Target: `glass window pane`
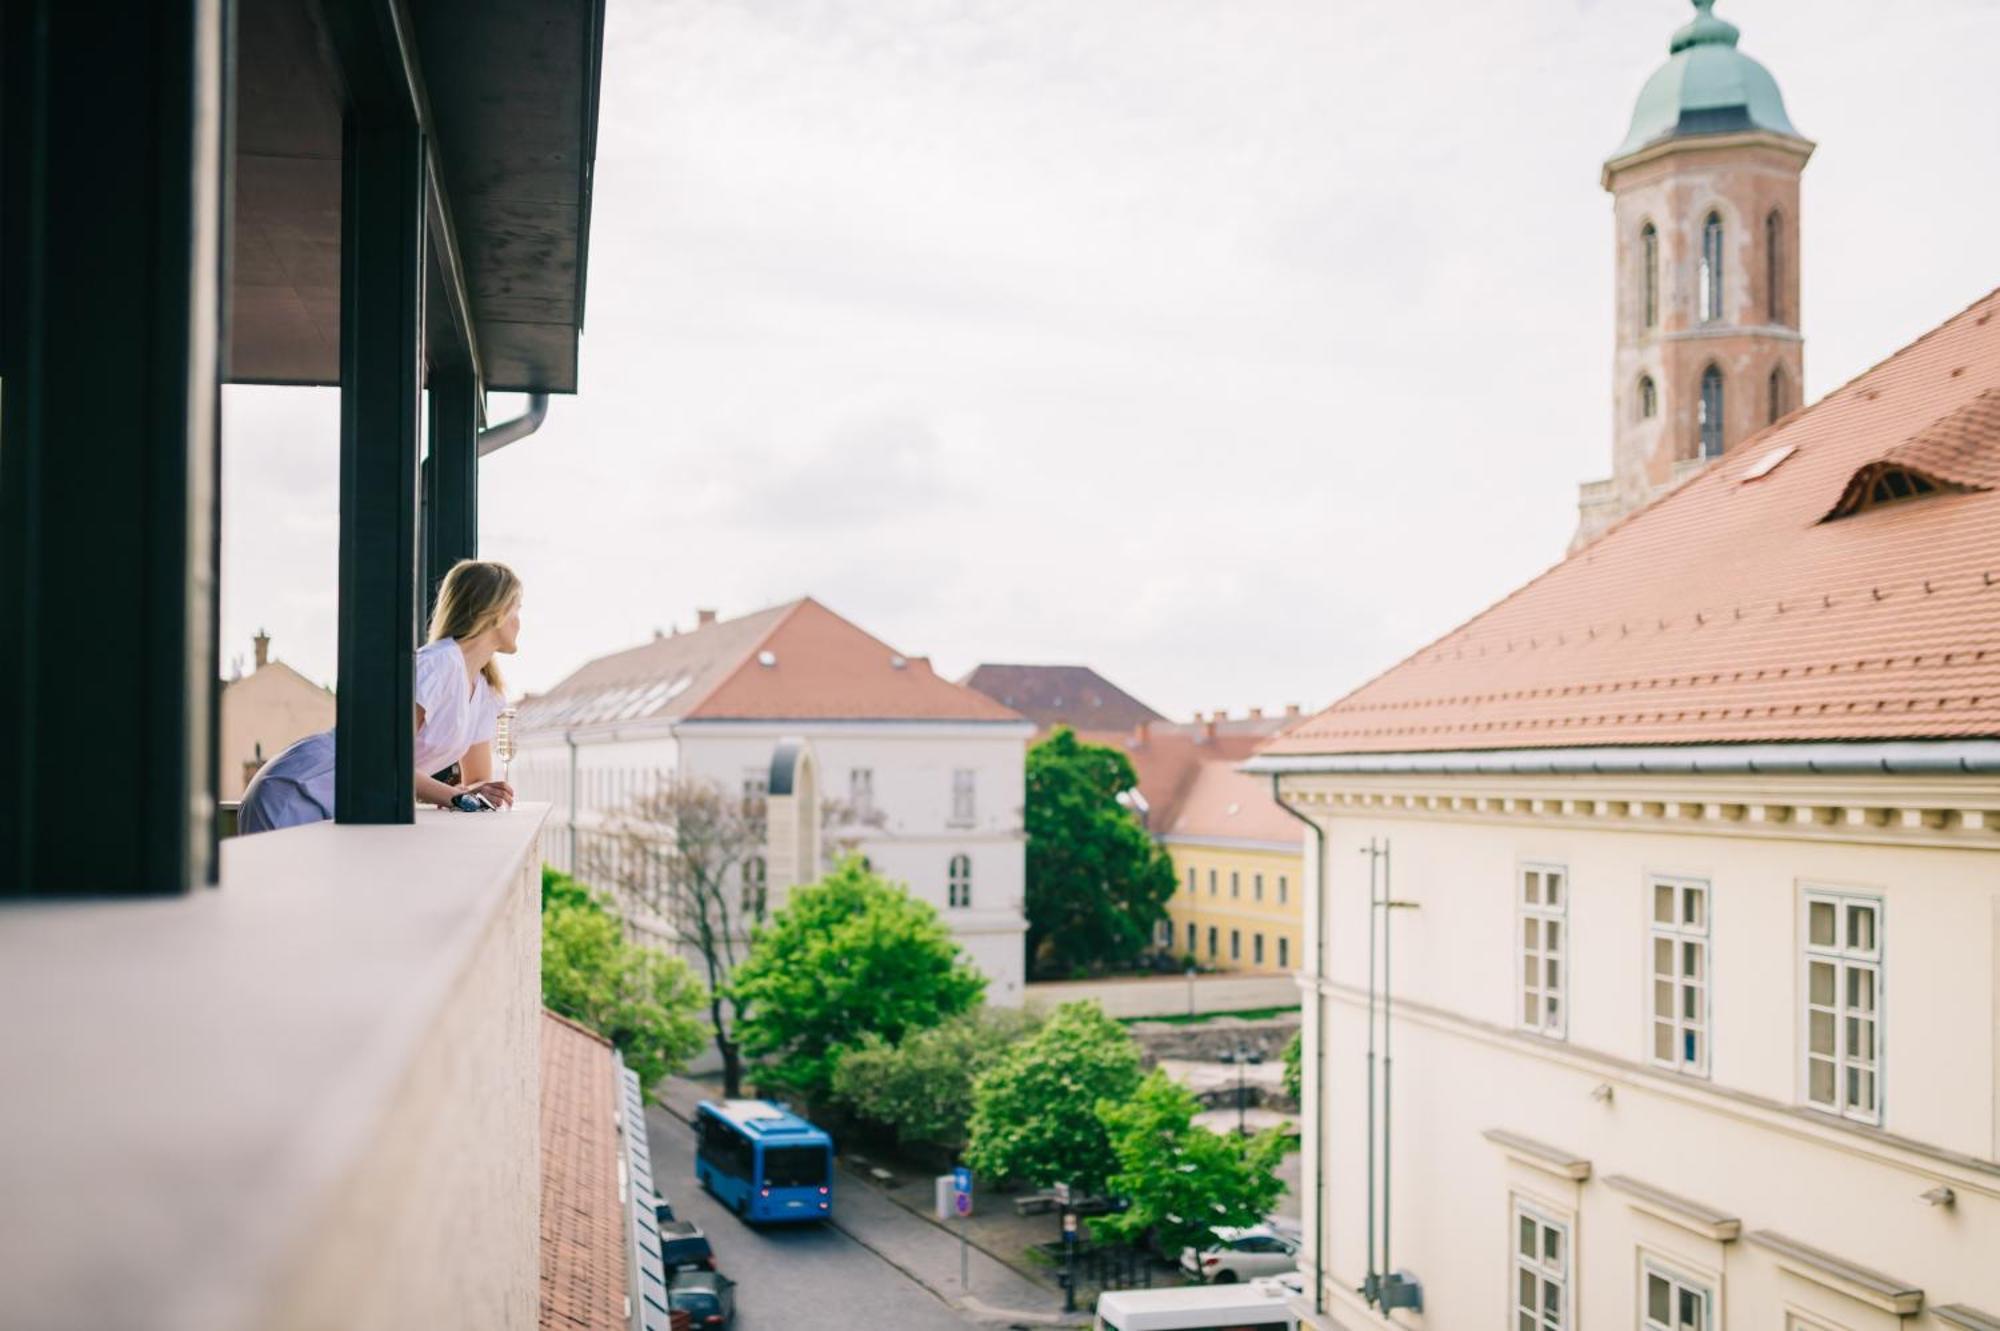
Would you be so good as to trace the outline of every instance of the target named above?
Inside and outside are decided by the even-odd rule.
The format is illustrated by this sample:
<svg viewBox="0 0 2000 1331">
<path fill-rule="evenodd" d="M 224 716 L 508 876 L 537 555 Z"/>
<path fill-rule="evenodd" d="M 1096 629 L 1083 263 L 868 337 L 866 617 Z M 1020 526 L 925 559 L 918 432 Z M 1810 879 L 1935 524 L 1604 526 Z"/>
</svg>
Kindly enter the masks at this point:
<svg viewBox="0 0 2000 1331">
<path fill-rule="evenodd" d="M 1687 925 L 1699 927 L 1705 922 L 1705 895 L 1701 888 L 1693 886 L 1683 887 L 1682 900 L 1682 922 Z"/>
<path fill-rule="evenodd" d="M 1518 1322 L 1517 1331 L 1538 1331 L 1538 1324 L 1536 1318 L 1532 1312 L 1524 1311 L 1518 1314 Z"/>
<path fill-rule="evenodd" d="M 1852 1107 L 1867 1113 L 1874 1113 L 1876 1106 L 1876 1073 L 1863 1071 L 1856 1074 L 1856 1091 L 1851 1100 Z"/>
<path fill-rule="evenodd" d="M 1701 1015 L 1701 991 L 1698 985 L 1682 985 L 1682 994 L 1681 1017 L 1690 1021 L 1698 1021 Z"/>
<path fill-rule="evenodd" d="M 1562 901 L 1564 881 L 1561 872 L 1550 872 L 1545 875 L 1546 900 L 1549 905 L 1560 905 Z"/>
<path fill-rule="evenodd" d="M 1875 910 L 1872 906 L 1850 905 L 1848 913 L 1848 947 L 1871 952 L 1875 947 Z"/>
<path fill-rule="evenodd" d="M 1656 974 L 1670 977 L 1674 974 L 1673 945 L 1672 940 L 1665 938 L 1656 938 L 1653 943 L 1654 969 Z"/>
<path fill-rule="evenodd" d="M 1814 1058 L 1809 1061 L 1809 1099 L 1815 1103 L 1829 1105 L 1834 1102 L 1835 1080 L 1834 1066 L 1830 1061 Z"/>
<path fill-rule="evenodd" d="M 1875 972 L 1865 967 L 1854 967 L 1847 971 L 1847 1002 L 1850 1009 L 1866 1012 L 1873 1012 L 1875 1004 L 1874 998 Z"/>
<path fill-rule="evenodd" d="M 1518 1295 L 1520 1307 L 1531 1310 L 1537 1306 L 1537 1277 L 1530 1271 L 1524 1268 L 1518 1271 L 1519 1290 Z"/>
<path fill-rule="evenodd" d="M 1679 1315 L 1677 1325 L 1678 1331 L 1700 1331 L 1702 1324 L 1700 1313 L 1701 1298 L 1697 1291 L 1684 1289 L 1679 1291 Z"/>
<path fill-rule="evenodd" d="M 1532 1026 L 1540 1024 L 1540 1006 L 1538 994 L 1531 992 L 1524 995 L 1523 1000 L 1523 1018 L 1526 1024 Z"/>
<path fill-rule="evenodd" d="M 1657 1274 L 1648 1273 L 1647 1282 L 1648 1287 L 1647 1304 L 1649 1318 L 1663 1326 L 1668 1325 L 1671 1313 L 1671 1290 L 1668 1282 Z"/>
<path fill-rule="evenodd" d="M 1835 1026 L 1833 1013 L 1813 1010 L 1809 1015 L 1809 1048 L 1812 1053 L 1831 1057 L 1834 1053 L 1834 1040 Z"/>
<path fill-rule="evenodd" d="M 1561 1001 L 1556 995 L 1550 995 L 1547 999 L 1547 1024 L 1551 1027 L 1557 1026 L 1560 1021 L 1560 1007 Z"/>
<path fill-rule="evenodd" d="M 1559 952 L 1561 948 L 1561 939 L 1562 923 L 1557 920 L 1549 920 L 1545 922 L 1544 937 L 1546 950 L 1552 953 Z"/>
<path fill-rule="evenodd" d="M 1560 960 L 1550 956 L 1545 962 L 1546 974 L 1546 986 L 1551 992 L 1561 990 Z"/>
<path fill-rule="evenodd" d="M 1809 905 L 1809 941 L 1816 946 L 1833 946 L 1836 942 L 1836 921 L 1834 904 L 1827 902 L 1815 901 Z"/>
<path fill-rule="evenodd" d="M 1531 952 L 1523 957 L 1523 985 L 1529 988 L 1534 988 L 1537 984 L 1538 967 L 1536 954 Z"/>
<path fill-rule="evenodd" d="M 1653 912 L 1655 921 L 1663 923 L 1672 923 L 1674 918 L 1674 887 L 1670 884 L 1660 883 L 1653 886 L 1654 900 Z"/>
<path fill-rule="evenodd" d="M 1529 904 L 1539 904 L 1541 900 L 1541 873 L 1531 870 L 1523 873 L 1523 900 Z"/>
<path fill-rule="evenodd" d="M 1535 1221 L 1527 1215 L 1520 1215 L 1518 1219 L 1519 1232 L 1518 1237 L 1518 1251 L 1523 1255 L 1532 1258 L 1536 1252 L 1535 1232 L 1537 1227 Z"/>
<path fill-rule="evenodd" d="M 1701 1044 L 1701 1033 L 1697 1030 L 1691 1029 L 1683 1032 L 1684 1049 L 1683 1053 L 1684 1061 L 1690 1066 L 1701 1067 L 1703 1063 L 1703 1054 Z"/>
<path fill-rule="evenodd" d="M 1661 1016 L 1670 1016 L 1673 1011 L 1673 995 L 1674 985 L 1671 980 L 1660 979 L 1654 982 L 1654 1012 Z"/>
<path fill-rule="evenodd" d="M 1836 1000 L 1835 966 L 1828 962 L 1815 961 L 1809 964 L 1809 991 L 1810 1001 L 1815 1004 L 1831 1006 Z"/>
<path fill-rule="evenodd" d="M 1543 1306 L 1544 1316 L 1553 1324 L 1559 1324 L 1561 1290 L 1559 1285 L 1552 1281 L 1545 1281 L 1542 1286 Z"/>
<path fill-rule="evenodd" d="M 1675 1028 L 1671 1022 L 1660 1021 L 1654 1024 L 1654 1056 L 1661 1060 L 1671 1061 L 1674 1056 L 1674 1040 Z"/>
<path fill-rule="evenodd" d="M 1523 946 L 1532 951 L 1538 949 L 1540 936 L 1540 920 L 1532 916 L 1523 917 Z"/>
<path fill-rule="evenodd" d="M 1853 1058 L 1872 1063 L 1875 1059 L 1875 1039 L 1876 1023 L 1871 1019 L 1850 1019 L 1850 1025 L 1848 1055 Z"/>
<path fill-rule="evenodd" d="M 1684 978 L 1699 980 L 1702 976 L 1702 962 L 1705 949 L 1701 943 L 1685 940 L 1682 945 L 1682 974 Z"/>
<path fill-rule="evenodd" d="M 1564 1263 L 1562 1231 L 1550 1225 L 1543 1230 L 1543 1254 L 1545 1262 L 1553 1268 L 1559 1271 L 1563 1269 Z"/>
</svg>

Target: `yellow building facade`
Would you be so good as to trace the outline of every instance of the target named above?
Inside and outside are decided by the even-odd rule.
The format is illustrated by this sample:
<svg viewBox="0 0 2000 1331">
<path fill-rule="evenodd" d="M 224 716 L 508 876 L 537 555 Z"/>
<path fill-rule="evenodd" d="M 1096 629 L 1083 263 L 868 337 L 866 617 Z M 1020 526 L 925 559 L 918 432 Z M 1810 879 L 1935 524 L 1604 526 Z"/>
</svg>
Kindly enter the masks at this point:
<svg viewBox="0 0 2000 1331">
<path fill-rule="evenodd" d="M 1173 858 L 1178 882 L 1163 929 L 1172 933 L 1164 942 L 1177 957 L 1192 955 L 1202 967 L 1228 971 L 1284 973 L 1300 966 L 1303 931 L 1303 826 L 1272 802 L 1268 784 L 1235 771 L 1233 763 L 1222 761 L 1205 764 L 1161 841 Z"/>
</svg>

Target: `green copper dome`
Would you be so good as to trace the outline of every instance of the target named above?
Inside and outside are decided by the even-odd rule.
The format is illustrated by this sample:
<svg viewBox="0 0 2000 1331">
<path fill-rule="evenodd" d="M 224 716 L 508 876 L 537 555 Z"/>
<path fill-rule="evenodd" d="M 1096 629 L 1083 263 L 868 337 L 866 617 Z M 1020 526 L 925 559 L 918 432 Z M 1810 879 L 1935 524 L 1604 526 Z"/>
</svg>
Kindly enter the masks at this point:
<svg viewBox="0 0 2000 1331">
<path fill-rule="evenodd" d="M 1697 17 L 1672 35 L 1669 61 L 1650 77 L 1639 95 L 1626 139 L 1611 155 L 1614 160 L 1656 142 L 1675 137 L 1755 130 L 1764 130 L 1803 140 L 1788 118 L 1775 79 L 1764 66 L 1736 49 L 1740 30 L 1711 13 L 1715 0 L 1693 0 Z"/>
</svg>

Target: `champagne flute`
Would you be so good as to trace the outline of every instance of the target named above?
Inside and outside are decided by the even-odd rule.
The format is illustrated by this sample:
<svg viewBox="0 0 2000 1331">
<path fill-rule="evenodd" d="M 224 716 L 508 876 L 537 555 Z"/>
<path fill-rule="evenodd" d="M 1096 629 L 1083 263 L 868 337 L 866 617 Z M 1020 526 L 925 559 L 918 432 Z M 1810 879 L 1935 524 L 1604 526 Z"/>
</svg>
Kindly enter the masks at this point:
<svg viewBox="0 0 2000 1331">
<path fill-rule="evenodd" d="M 506 707 L 497 716 L 494 740 L 494 751 L 503 764 L 502 782 L 510 784 L 511 761 L 516 747 L 515 736 L 516 708 Z"/>
</svg>

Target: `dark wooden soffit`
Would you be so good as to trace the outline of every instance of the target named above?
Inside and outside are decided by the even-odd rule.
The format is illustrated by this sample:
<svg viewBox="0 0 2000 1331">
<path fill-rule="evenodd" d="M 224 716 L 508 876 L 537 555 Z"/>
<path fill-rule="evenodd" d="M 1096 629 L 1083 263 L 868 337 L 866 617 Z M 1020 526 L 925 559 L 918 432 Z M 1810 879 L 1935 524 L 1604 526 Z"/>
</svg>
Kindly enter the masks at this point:
<svg viewBox="0 0 2000 1331">
<path fill-rule="evenodd" d="M 234 382 L 334 385 L 338 382 L 341 109 L 351 94 L 368 95 L 337 52 L 351 45 L 357 10 L 380 10 L 408 37 L 413 96 L 431 130 L 431 249 L 425 341 L 431 366 L 473 370 L 491 391 L 576 391 L 603 25 L 603 0 L 240 0 L 230 379 Z"/>
</svg>

